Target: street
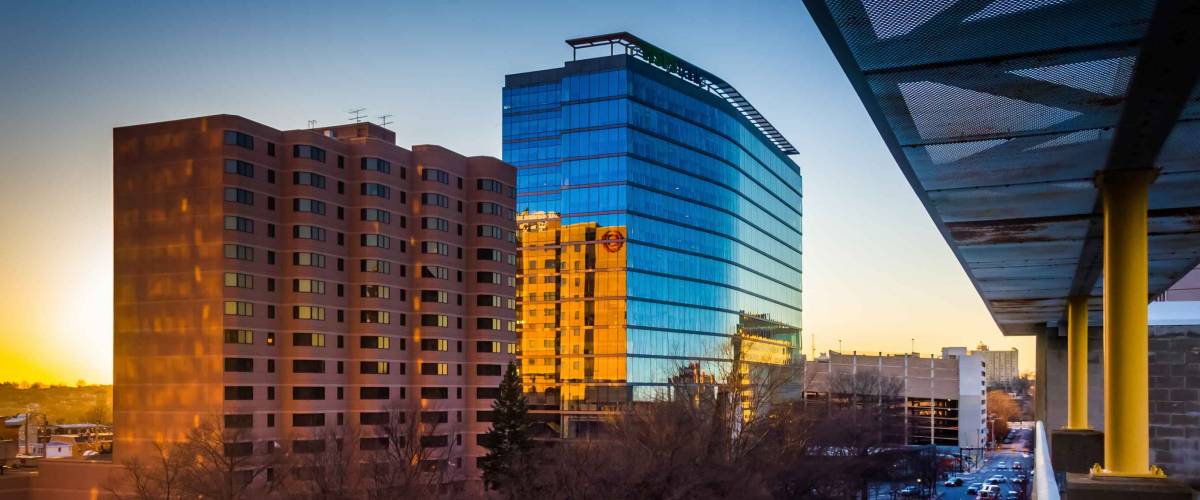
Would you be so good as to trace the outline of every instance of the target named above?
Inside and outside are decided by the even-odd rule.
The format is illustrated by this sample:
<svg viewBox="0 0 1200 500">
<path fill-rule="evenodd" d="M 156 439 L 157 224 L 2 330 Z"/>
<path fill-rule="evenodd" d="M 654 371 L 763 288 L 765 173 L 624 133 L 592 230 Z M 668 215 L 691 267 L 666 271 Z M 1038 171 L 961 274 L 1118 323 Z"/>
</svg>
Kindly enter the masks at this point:
<svg viewBox="0 0 1200 500">
<path fill-rule="evenodd" d="M 1027 499 L 1029 495 L 1021 496 L 1022 492 L 1031 490 L 1031 485 L 1027 482 L 1033 464 L 1032 451 L 1032 441 L 1033 437 L 1031 429 L 1015 429 L 1011 443 L 1002 443 L 998 450 L 988 453 L 982 468 L 974 473 L 957 475 L 963 478 L 963 485 L 954 487 L 939 485 L 937 498 L 950 500 L 975 499 L 977 495 L 967 493 L 970 486 L 977 483 L 986 485 L 986 480 L 995 475 L 1003 476 L 1004 480 L 999 483 L 1000 498 L 1010 498 L 1010 490 L 1018 494 L 1013 498 Z M 1014 483 L 1013 479 L 1019 477 L 1027 481 L 1023 484 Z M 1014 470 L 1012 464 L 1019 463 L 1021 468 Z M 1003 469 L 999 466 L 1003 463 Z"/>
</svg>

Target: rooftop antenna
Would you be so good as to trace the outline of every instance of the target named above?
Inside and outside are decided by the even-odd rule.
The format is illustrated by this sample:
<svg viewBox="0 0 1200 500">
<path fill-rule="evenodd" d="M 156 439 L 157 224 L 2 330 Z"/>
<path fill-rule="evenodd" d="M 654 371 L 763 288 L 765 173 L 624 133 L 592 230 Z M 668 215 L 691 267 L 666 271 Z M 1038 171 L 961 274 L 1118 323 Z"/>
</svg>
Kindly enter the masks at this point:
<svg viewBox="0 0 1200 500">
<path fill-rule="evenodd" d="M 360 123 L 364 117 L 363 113 L 366 108 L 359 108 L 351 110 L 346 112 L 352 115 L 350 119 L 356 123 Z"/>
<path fill-rule="evenodd" d="M 308 120 L 307 122 L 309 130 L 310 129 L 315 129 L 317 124 L 317 120 Z"/>
<path fill-rule="evenodd" d="M 379 120 L 380 118 L 380 126 L 381 126 L 385 127 L 391 123 L 395 123 L 388 120 L 388 118 L 394 115 L 388 114 L 378 116 Z"/>
</svg>

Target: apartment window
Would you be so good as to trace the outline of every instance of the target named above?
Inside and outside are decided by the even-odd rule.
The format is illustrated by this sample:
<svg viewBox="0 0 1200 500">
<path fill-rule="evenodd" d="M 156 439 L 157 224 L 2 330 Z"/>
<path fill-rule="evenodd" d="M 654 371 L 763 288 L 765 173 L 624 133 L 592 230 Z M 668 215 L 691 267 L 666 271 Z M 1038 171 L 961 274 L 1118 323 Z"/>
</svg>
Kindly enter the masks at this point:
<svg viewBox="0 0 1200 500">
<path fill-rule="evenodd" d="M 324 294 L 326 293 L 326 284 L 323 280 L 307 279 L 293 279 L 293 292 L 301 293 Z"/>
<path fill-rule="evenodd" d="M 321 189 L 325 189 L 326 185 L 326 178 L 322 175 L 311 172 L 293 172 L 293 185 L 306 185 Z"/>
<path fill-rule="evenodd" d="M 477 329 L 490 330 L 499 330 L 501 327 L 501 320 L 494 318 L 477 318 Z"/>
<path fill-rule="evenodd" d="M 360 285 L 360 297 L 367 298 L 387 299 L 390 298 L 390 287 L 382 285 Z"/>
<path fill-rule="evenodd" d="M 388 236 L 377 234 L 362 234 L 360 237 L 360 245 L 364 247 L 374 247 L 386 249 L 390 248 L 390 240 Z"/>
<path fill-rule="evenodd" d="M 293 252 L 293 265 L 298 266 L 302 266 L 322 268 L 326 268 L 326 258 L 324 255 L 310 252 Z"/>
<path fill-rule="evenodd" d="M 254 165 L 244 161 L 232 159 L 224 159 L 224 170 L 225 172 L 239 175 L 250 178 L 254 178 Z"/>
<path fill-rule="evenodd" d="M 390 274 L 390 262 L 377 259 L 360 259 L 360 271 L 363 272 L 379 273 L 384 274 Z"/>
<path fill-rule="evenodd" d="M 494 422 L 494 411 L 476 411 L 476 421 L 481 423 L 486 422 Z"/>
<path fill-rule="evenodd" d="M 253 386 L 224 386 L 224 400 L 253 400 Z"/>
<path fill-rule="evenodd" d="M 323 321 L 325 318 L 325 308 L 317 306 L 293 306 L 293 319 L 315 320 L 319 320 Z"/>
<path fill-rule="evenodd" d="M 320 386 L 312 387 L 297 386 L 292 389 L 292 400 L 325 400 L 325 388 Z"/>
<path fill-rule="evenodd" d="M 390 373 L 390 366 L 389 362 L 383 361 L 364 361 L 360 363 L 360 374 L 366 374 L 385 375 Z"/>
<path fill-rule="evenodd" d="M 387 174 L 391 172 L 391 165 L 388 161 L 377 158 L 363 157 L 360 161 L 361 169 L 367 171 L 375 171 Z"/>
<path fill-rule="evenodd" d="M 390 392 L 388 387 L 360 387 L 360 400 L 384 400 L 389 399 L 389 394 Z"/>
<path fill-rule="evenodd" d="M 268 141 L 267 146 L 267 154 L 272 157 L 276 156 L 276 144 Z"/>
<path fill-rule="evenodd" d="M 236 301 L 224 301 L 224 315 L 245 316 L 253 316 L 253 304 L 248 302 Z"/>
<path fill-rule="evenodd" d="M 325 415 L 322 413 L 297 413 L 293 415 L 292 427 L 319 427 L 325 425 Z"/>
<path fill-rule="evenodd" d="M 487 248 L 478 248 L 476 256 L 477 260 L 495 261 L 499 262 L 503 261 L 503 254 L 500 250 Z"/>
<path fill-rule="evenodd" d="M 387 311 L 365 310 L 360 311 L 360 322 L 366 324 L 390 324 L 390 313 Z"/>
<path fill-rule="evenodd" d="M 437 206 L 445 208 L 449 208 L 449 198 L 443 194 L 435 193 L 422 193 L 421 200 L 422 205 L 429 206 Z"/>
<path fill-rule="evenodd" d="M 448 303 L 448 293 L 444 291 L 434 290 L 422 290 L 420 298 L 422 302 L 434 303 L 432 302 L 441 303 Z"/>
<path fill-rule="evenodd" d="M 421 399 L 448 399 L 448 388 L 444 387 L 421 387 Z"/>
<path fill-rule="evenodd" d="M 448 316 L 439 314 L 421 314 L 421 326 L 440 327 L 448 327 Z"/>
<path fill-rule="evenodd" d="M 250 358 L 224 358 L 224 372 L 253 372 L 254 359 Z"/>
<path fill-rule="evenodd" d="M 224 190 L 224 201 L 253 206 L 254 202 L 254 193 L 250 191 L 238 188 L 230 187 L 226 187 Z"/>
<path fill-rule="evenodd" d="M 386 199 L 390 199 L 390 188 L 386 185 L 375 183 L 363 183 L 360 188 L 361 194 L 365 196 L 372 196 Z"/>
<path fill-rule="evenodd" d="M 253 414 L 228 414 L 224 416 L 224 427 L 228 429 L 243 428 L 251 428 L 253 425 Z"/>
<path fill-rule="evenodd" d="M 477 352 L 484 353 L 499 353 L 501 348 L 501 343 L 497 341 L 477 341 Z"/>
<path fill-rule="evenodd" d="M 254 149 L 254 140 L 252 136 L 238 131 L 230 130 L 226 130 L 224 133 L 224 145 L 233 145 L 252 150 Z"/>
<path fill-rule="evenodd" d="M 441 351 L 443 352 L 448 351 L 448 341 L 445 339 L 421 339 L 421 347 L 422 351 Z"/>
<path fill-rule="evenodd" d="M 224 287 L 230 287 L 251 289 L 254 287 L 253 282 L 253 276 L 248 274 L 240 273 L 228 273 L 224 273 Z"/>
<path fill-rule="evenodd" d="M 360 338 L 360 348 L 369 349 L 381 349 L 386 350 L 390 348 L 390 338 L 385 336 L 365 336 Z"/>
<path fill-rule="evenodd" d="M 324 439 L 314 439 L 310 440 L 292 440 L 292 452 L 299 454 L 311 454 L 324 452 L 326 447 Z"/>
<path fill-rule="evenodd" d="M 420 371 L 422 375 L 448 375 L 448 363 L 421 363 Z"/>
<path fill-rule="evenodd" d="M 449 279 L 449 269 L 441 266 L 422 266 L 422 277 L 427 278 L 433 278 L 447 280 Z"/>
<path fill-rule="evenodd" d="M 224 332 L 224 341 L 228 344 L 254 344 L 254 338 L 253 331 L 249 330 L 235 329 L 226 329 Z"/>
<path fill-rule="evenodd" d="M 320 215 L 326 215 L 326 204 L 323 202 L 318 200 L 299 198 L 293 199 L 293 208 L 294 212 L 314 213 Z"/>
<path fill-rule="evenodd" d="M 450 247 L 447 243 L 432 241 L 422 241 L 422 254 L 434 254 L 448 256 L 450 252 Z"/>
<path fill-rule="evenodd" d="M 390 212 L 381 209 L 371 208 L 363 208 L 360 212 L 360 219 L 363 221 L 372 221 L 379 222 L 383 224 L 390 224 Z"/>
<path fill-rule="evenodd" d="M 320 241 L 326 241 L 326 230 L 323 228 L 306 225 L 297 225 L 293 227 L 293 237 L 296 239 L 306 239 Z"/>
<path fill-rule="evenodd" d="M 494 399 L 499 398 L 500 392 L 499 387 L 480 387 L 476 389 L 476 399 Z"/>
<path fill-rule="evenodd" d="M 385 436 L 386 437 L 368 437 L 360 438 L 360 445 L 359 449 L 362 451 L 374 451 L 385 450 L 387 447 L 389 442 L 389 438 Z"/>
<path fill-rule="evenodd" d="M 499 227 L 490 225 L 477 225 L 477 236 L 493 238 L 502 240 L 507 239 L 507 234 L 508 232 Z"/>
<path fill-rule="evenodd" d="M 388 425 L 390 421 L 390 414 L 387 412 L 364 412 L 360 414 L 359 421 L 360 425 L 378 426 Z M 399 413 L 402 424 L 403 413 Z"/>
<path fill-rule="evenodd" d="M 425 411 L 420 414 L 420 419 L 421 423 L 432 424 L 447 423 L 449 420 L 448 416 L 450 415 L 445 411 Z"/>
<path fill-rule="evenodd" d="M 236 216 L 224 216 L 224 228 L 227 230 L 231 230 L 248 233 L 254 233 L 254 221 L 247 218 Z"/>
<path fill-rule="evenodd" d="M 310 360 L 298 359 L 292 361 L 292 373 L 325 373 L 325 360 Z"/>
<path fill-rule="evenodd" d="M 226 258 L 249 261 L 254 261 L 254 249 L 251 247 L 233 244 L 223 244 L 224 256 Z"/>
<path fill-rule="evenodd" d="M 486 191 L 490 191 L 498 193 L 504 193 L 504 184 L 498 181 L 491 179 L 477 179 L 477 186 L 478 190 Z"/>
<path fill-rule="evenodd" d="M 438 169 L 426 168 L 422 172 L 422 179 L 428 181 L 443 183 L 449 185 L 450 177 L 449 173 Z"/>
<path fill-rule="evenodd" d="M 293 158 L 304 158 L 314 160 L 314 161 L 325 162 L 326 156 L 325 150 L 311 145 L 293 145 Z"/>
<path fill-rule="evenodd" d="M 436 217 L 422 217 L 422 229 L 428 229 L 448 232 L 449 228 L 449 221 L 445 219 Z"/>
<path fill-rule="evenodd" d="M 485 283 L 500 284 L 503 282 L 503 278 L 501 274 L 497 272 L 483 271 L 477 273 L 477 283 Z"/>
<path fill-rule="evenodd" d="M 493 295 L 477 295 L 477 306 L 494 307 L 502 307 L 502 302 L 503 298 L 499 296 Z"/>
<path fill-rule="evenodd" d="M 502 366 L 498 364 L 480 364 L 476 366 L 477 376 L 498 376 L 502 375 Z"/>
</svg>

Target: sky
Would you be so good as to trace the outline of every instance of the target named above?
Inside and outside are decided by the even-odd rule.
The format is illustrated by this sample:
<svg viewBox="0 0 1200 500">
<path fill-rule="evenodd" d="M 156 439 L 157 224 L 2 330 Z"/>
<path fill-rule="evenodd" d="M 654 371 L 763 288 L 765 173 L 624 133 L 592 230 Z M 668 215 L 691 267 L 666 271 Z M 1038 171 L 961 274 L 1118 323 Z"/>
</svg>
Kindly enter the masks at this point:
<svg viewBox="0 0 1200 500">
<path fill-rule="evenodd" d="M 942 346 L 1019 347 L 1021 370 L 1033 370 L 1033 340 L 1002 337 L 961 268 L 896 165 L 801 2 L 739 1 L 472 2 L 447 0 L 434 2 L 257 2 L 19 2 L 6 6 L 0 29 L 0 209 L 0 380 L 111 383 L 112 346 L 112 127 L 221 113 L 237 114 L 282 130 L 346 123 L 349 109 L 364 107 L 370 117 L 391 113 L 399 145 L 439 144 L 468 155 L 501 155 L 501 90 L 504 74 L 556 67 L 572 56 L 566 38 L 626 30 L 718 75 L 737 87 L 797 147 L 804 180 L 804 349 L 870 352 L 939 352 Z"/>
</svg>

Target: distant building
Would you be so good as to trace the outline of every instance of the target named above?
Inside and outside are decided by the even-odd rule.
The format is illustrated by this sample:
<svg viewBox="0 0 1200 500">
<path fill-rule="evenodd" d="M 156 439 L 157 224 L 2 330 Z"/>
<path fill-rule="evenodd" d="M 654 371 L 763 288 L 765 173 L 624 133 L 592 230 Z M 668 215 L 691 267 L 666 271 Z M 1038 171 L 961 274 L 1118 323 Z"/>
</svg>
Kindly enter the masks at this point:
<svg viewBox="0 0 1200 500">
<path fill-rule="evenodd" d="M 1018 351 L 1016 347 L 1005 351 L 992 351 L 984 344 L 980 343 L 972 353 L 981 356 L 986 364 L 987 376 L 985 382 L 988 387 L 1006 387 L 1019 377 L 1018 360 Z"/>
<path fill-rule="evenodd" d="M 885 379 L 883 384 L 864 384 L 889 386 L 879 396 L 879 403 L 892 409 L 894 435 L 889 437 L 896 443 L 980 448 L 986 440 L 986 389 L 984 383 L 985 372 L 982 357 L 967 353 L 966 348 L 945 348 L 942 357 L 923 357 L 913 354 L 888 354 L 868 355 L 832 352 L 805 363 L 805 401 L 807 405 L 822 404 L 836 405 L 850 393 L 860 391 L 855 380 L 862 374 Z"/>
</svg>

